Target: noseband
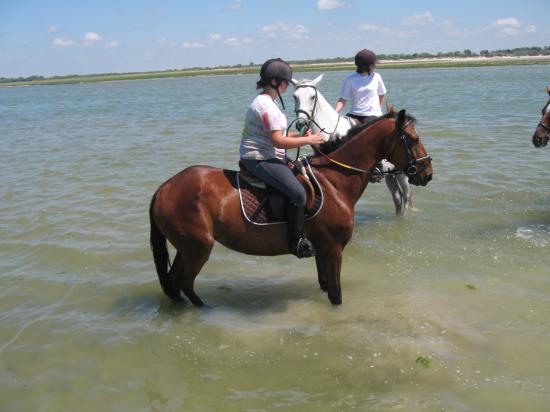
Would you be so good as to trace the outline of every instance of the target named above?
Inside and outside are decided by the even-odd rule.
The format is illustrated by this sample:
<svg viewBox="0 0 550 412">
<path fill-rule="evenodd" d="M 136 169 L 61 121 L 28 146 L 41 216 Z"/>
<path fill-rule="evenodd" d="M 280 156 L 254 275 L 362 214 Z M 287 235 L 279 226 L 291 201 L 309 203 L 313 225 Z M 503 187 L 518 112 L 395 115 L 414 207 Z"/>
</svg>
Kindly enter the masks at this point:
<svg viewBox="0 0 550 412">
<path fill-rule="evenodd" d="M 408 126 L 410 122 L 407 122 L 402 128 L 403 132 L 400 137 L 400 141 L 403 143 L 405 150 L 407 156 L 408 164 L 407 168 L 405 172 L 408 177 L 414 177 L 418 172 L 418 168 L 416 164 L 426 162 L 426 165 L 430 163 L 432 159 L 430 155 L 428 154 L 425 156 L 416 159 L 413 155 L 411 147 L 409 145 L 407 136 L 404 132 L 404 129 Z"/>
</svg>

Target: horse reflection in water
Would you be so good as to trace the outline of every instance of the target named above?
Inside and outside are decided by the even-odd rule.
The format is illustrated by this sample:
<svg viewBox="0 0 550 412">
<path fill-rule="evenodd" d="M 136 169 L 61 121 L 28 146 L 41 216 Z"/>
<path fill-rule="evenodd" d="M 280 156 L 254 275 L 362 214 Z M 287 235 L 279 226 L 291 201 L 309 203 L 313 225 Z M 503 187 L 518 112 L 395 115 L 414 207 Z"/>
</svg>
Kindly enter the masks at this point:
<svg viewBox="0 0 550 412">
<path fill-rule="evenodd" d="M 296 113 L 298 118 L 297 125 L 299 129 L 306 125 L 311 128 L 313 132 L 320 132 L 327 144 L 320 146 L 322 151 L 327 152 L 332 146 L 332 141 L 337 145 L 339 140 L 345 137 L 351 128 L 358 125 L 358 120 L 344 116 L 340 116 L 319 91 L 317 86 L 322 79 L 323 73 L 313 80 L 305 79 L 298 81 L 293 78 L 292 82 L 296 89 L 294 95 Z M 392 196 L 397 215 L 403 215 L 412 208 L 412 193 L 408 178 L 404 173 L 395 173 L 395 166 L 383 158 L 377 167 L 380 173 L 373 174 L 371 181 L 378 182 L 384 175 L 385 182 Z"/>
<path fill-rule="evenodd" d="M 202 306 L 203 302 L 194 291 L 194 280 L 209 257 L 216 240 L 229 248 L 245 254 L 269 256 L 289 254 L 286 225 L 256 225 L 247 221 L 242 212 L 238 190 L 235 178 L 237 172 L 206 166 L 191 166 L 171 178 L 161 185 L 154 195 L 150 205 L 150 240 L 156 269 L 162 289 L 166 295 L 173 299 L 178 300 L 185 296 L 196 306 Z M 344 142 L 328 156 L 310 157 L 310 163 L 324 194 L 324 205 L 317 215 L 305 224 L 304 232 L 317 251 L 315 258 L 319 285 L 328 295 L 329 301 L 336 305 L 343 303 L 340 280 L 343 249 L 351 238 L 354 225 L 354 207 L 370 180 L 370 176 L 377 163 L 385 158 L 395 165 L 396 169 L 406 172 L 412 184 L 425 186 L 432 178 L 431 160 L 417 134 L 414 119 L 403 110 L 398 113 L 390 112 L 368 127 L 354 128 L 354 135 Z M 174 261 L 170 264 L 167 246 L 167 239 L 177 251 Z"/>
<path fill-rule="evenodd" d="M 547 145 L 550 138 L 550 99 L 542 109 L 542 117 L 536 129 L 532 139 L 533 145 L 536 147 L 543 147 Z M 550 96 L 550 86 L 547 86 L 547 92 Z"/>
</svg>

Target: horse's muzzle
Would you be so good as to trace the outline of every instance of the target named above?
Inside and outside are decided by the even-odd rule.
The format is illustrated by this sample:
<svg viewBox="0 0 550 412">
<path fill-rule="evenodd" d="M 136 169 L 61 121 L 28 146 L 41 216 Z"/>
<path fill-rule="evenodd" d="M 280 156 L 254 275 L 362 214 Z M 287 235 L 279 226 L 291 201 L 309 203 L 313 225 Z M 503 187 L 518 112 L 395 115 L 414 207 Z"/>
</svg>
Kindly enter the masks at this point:
<svg viewBox="0 0 550 412">
<path fill-rule="evenodd" d="M 297 130 L 301 130 L 308 125 L 308 120 L 304 118 L 298 117 L 295 125 Z"/>
<path fill-rule="evenodd" d="M 549 139 L 548 134 L 542 134 L 542 135 L 536 132 L 533 136 L 532 141 L 534 146 L 538 148 L 543 147 L 547 145 Z"/>
<path fill-rule="evenodd" d="M 414 185 L 417 186 L 426 186 L 432 179 L 432 172 L 428 173 L 417 174 L 411 177 L 409 177 L 409 182 Z"/>
</svg>

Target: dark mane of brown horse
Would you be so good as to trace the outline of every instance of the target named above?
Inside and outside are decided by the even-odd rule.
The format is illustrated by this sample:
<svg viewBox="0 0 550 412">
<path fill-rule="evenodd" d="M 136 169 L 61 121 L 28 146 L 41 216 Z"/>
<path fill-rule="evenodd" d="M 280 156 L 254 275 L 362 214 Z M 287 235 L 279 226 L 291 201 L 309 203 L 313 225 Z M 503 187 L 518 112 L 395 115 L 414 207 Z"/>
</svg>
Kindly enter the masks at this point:
<svg viewBox="0 0 550 412">
<path fill-rule="evenodd" d="M 347 134 L 343 138 L 323 143 L 319 147 L 320 151 L 324 154 L 328 154 L 333 152 L 354 137 L 370 126 L 382 120 L 390 118 L 397 119 L 397 112 L 391 111 L 366 123 L 355 126 L 351 128 Z M 414 117 L 407 114 L 406 121 L 416 123 L 416 119 Z"/>
</svg>

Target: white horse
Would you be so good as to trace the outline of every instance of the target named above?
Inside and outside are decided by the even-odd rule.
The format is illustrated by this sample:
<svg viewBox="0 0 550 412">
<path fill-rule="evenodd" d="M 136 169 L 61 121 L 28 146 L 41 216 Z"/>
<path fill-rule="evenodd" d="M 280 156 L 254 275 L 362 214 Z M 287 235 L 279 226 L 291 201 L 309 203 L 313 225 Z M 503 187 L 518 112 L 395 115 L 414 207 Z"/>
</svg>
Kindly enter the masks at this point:
<svg viewBox="0 0 550 412">
<path fill-rule="evenodd" d="M 295 98 L 295 109 L 298 118 L 297 125 L 301 124 L 308 124 L 313 132 L 320 132 L 325 142 L 333 141 L 343 138 L 353 126 L 358 124 L 357 120 L 344 116 L 340 116 L 317 89 L 317 86 L 322 79 L 323 73 L 313 80 L 304 79 L 299 81 L 292 79 L 292 83 L 295 87 L 294 100 Z M 372 181 L 381 181 L 381 175 L 384 175 L 386 184 L 392 196 L 397 215 L 404 215 L 408 210 L 412 209 L 412 192 L 406 174 L 386 174 L 395 170 L 394 165 L 386 160 L 383 160 L 378 168 L 382 174 L 374 177 Z"/>
</svg>

